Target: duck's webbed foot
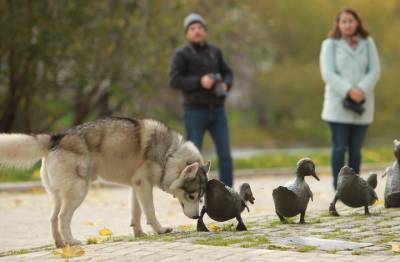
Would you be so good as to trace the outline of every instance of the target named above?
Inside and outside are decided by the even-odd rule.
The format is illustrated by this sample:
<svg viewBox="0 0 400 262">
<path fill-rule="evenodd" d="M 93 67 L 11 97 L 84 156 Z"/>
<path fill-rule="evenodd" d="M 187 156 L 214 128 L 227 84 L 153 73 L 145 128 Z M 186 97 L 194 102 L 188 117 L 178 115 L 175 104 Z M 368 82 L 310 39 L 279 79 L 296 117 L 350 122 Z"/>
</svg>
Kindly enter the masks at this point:
<svg viewBox="0 0 400 262">
<path fill-rule="evenodd" d="M 237 231 L 247 231 L 247 229 L 240 215 L 235 218 L 238 220 L 238 224 L 236 228 Z"/>
<path fill-rule="evenodd" d="M 197 228 L 196 228 L 198 232 L 209 232 L 209 231 L 205 224 L 204 225 L 203 217 L 206 212 L 206 209 L 204 205 L 201 211 L 200 217 L 198 219 L 197 224 Z"/>
<path fill-rule="evenodd" d="M 329 210 L 329 214 L 332 216 L 340 216 L 340 215 L 337 211 L 334 205 L 332 204 L 330 204 Z"/>
<path fill-rule="evenodd" d="M 338 198 L 337 194 L 336 194 L 332 203 L 330 204 L 329 209 L 329 214 L 332 216 L 340 216 L 338 212 L 337 211 L 335 206 L 338 199 Z"/>
<path fill-rule="evenodd" d="M 281 215 L 277 212 L 276 213 L 282 223 L 287 223 L 287 220 Z"/>
<path fill-rule="evenodd" d="M 364 208 L 365 214 L 366 216 L 370 216 L 372 214 L 370 214 L 368 206 L 365 206 Z"/>
<path fill-rule="evenodd" d="M 299 224 L 306 224 L 305 219 L 305 211 L 303 211 L 302 213 L 301 211 L 300 218 Z"/>
</svg>

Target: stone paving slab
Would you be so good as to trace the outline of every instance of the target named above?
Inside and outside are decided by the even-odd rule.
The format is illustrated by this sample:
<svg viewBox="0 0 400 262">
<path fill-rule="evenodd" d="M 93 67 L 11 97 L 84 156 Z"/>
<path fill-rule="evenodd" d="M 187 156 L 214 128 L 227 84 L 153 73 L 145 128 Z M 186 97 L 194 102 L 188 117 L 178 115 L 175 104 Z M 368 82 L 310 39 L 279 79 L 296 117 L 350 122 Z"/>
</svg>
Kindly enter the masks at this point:
<svg viewBox="0 0 400 262">
<path fill-rule="evenodd" d="M 245 261 L 294 261 L 298 262 L 307 261 L 319 261 L 323 262 L 328 261 L 372 261 L 376 262 L 383 261 L 390 262 L 399 261 L 399 257 L 366 256 L 348 255 L 339 255 L 319 253 L 301 253 L 289 251 L 282 251 L 259 249 L 252 249 L 225 247 L 218 247 L 189 244 L 190 243 L 179 243 L 179 245 L 163 242 L 119 242 L 117 246 L 120 248 L 111 253 L 105 251 L 111 245 L 111 249 L 116 246 L 111 244 L 101 244 L 84 246 L 85 254 L 81 257 L 71 258 L 67 261 L 161 261 L 165 262 L 170 261 L 224 261 L 228 262 Z M 54 256 L 52 251 L 42 251 L 33 253 L 4 257 L 0 258 L 0 261 L 61 261 L 66 260 Z"/>
<path fill-rule="evenodd" d="M 282 238 L 277 241 L 278 244 L 287 245 L 293 245 L 312 246 L 316 247 L 320 250 L 328 251 L 343 250 L 351 250 L 363 248 L 373 246 L 373 243 L 363 243 L 348 241 L 338 240 L 320 239 L 322 238 L 310 237 L 294 236 L 292 237 Z"/>
</svg>

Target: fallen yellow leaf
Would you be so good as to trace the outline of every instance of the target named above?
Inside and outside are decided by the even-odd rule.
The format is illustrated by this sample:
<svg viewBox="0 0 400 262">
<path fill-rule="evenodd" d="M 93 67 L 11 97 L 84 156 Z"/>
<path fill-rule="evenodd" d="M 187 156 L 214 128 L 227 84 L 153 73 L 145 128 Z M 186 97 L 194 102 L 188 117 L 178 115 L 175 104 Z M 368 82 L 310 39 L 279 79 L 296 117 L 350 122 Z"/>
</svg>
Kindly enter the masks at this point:
<svg viewBox="0 0 400 262">
<path fill-rule="evenodd" d="M 192 226 L 188 225 L 180 225 L 179 224 L 178 229 L 183 231 L 187 231 L 192 229 Z"/>
<path fill-rule="evenodd" d="M 36 170 L 32 173 L 32 177 L 35 178 L 40 178 L 40 170 Z"/>
<path fill-rule="evenodd" d="M 112 235 L 112 231 L 109 229 L 104 227 L 104 228 L 99 231 L 99 234 L 102 236 L 108 236 Z"/>
<path fill-rule="evenodd" d="M 218 226 L 214 224 L 209 224 L 208 227 L 210 230 L 210 231 L 215 232 L 219 232 L 221 231 L 221 227 Z"/>
<path fill-rule="evenodd" d="M 43 188 L 37 187 L 35 187 L 31 189 L 31 192 L 35 194 L 42 194 L 46 193 L 45 189 Z"/>
<path fill-rule="evenodd" d="M 82 247 L 78 246 L 71 246 L 67 245 L 66 247 L 59 249 L 54 250 L 53 253 L 56 257 L 57 256 L 64 258 L 69 258 L 83 256 L 85 252 Z"/>
<path fill-rule="evenodd" d="M 103 240 L 101 238 L 94 236 L 90 237 L 89 237 L 86 242 L 88 245 L 91 244 L 98 244 L 103 242 Z"/>
<path fill-rule="evenodd" d="M 400 252 L 400 243 L 398 242 L 394 242 L 390 244 L 392 245 L 392 252 Z"/>
<path fill-rule="evenodd" d="M 82 224 L 92 226 L 96 225 L 95 224 L 93 221 L 87 220 L 85 221 L 83 221 Z"/>
</svg>

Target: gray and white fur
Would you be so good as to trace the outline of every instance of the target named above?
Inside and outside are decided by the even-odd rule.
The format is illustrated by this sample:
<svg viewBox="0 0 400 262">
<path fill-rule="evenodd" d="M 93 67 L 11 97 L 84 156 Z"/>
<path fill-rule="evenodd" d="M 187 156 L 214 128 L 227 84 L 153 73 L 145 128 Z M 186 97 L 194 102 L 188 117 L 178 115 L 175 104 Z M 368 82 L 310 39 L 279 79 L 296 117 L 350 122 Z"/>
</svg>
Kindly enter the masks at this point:
<svg viewBox="0 0 400 262">
<path fill-rule="evenodd" d="M 152 192 L 154 185 L 177 198 L 181 204 L 184 214 L 190 218 L 197 218 L 199 214 L 199 202 L 205 191 L 209 164 L 205 165 L 201 154 L 194 144 L 183 139 L 181 135 L 159 122 L 148 119 L 141 120 L 111 117 L 76 126 L 56 134 L 41 134 L 37 135 L 17 134 L 0 134 L 0 165 L 27 168 L 42 160 L 40 173 L 44 185 L 51 196 L 54 203 L 51 219 L 52 234 L 57 247 L 81 243 L 73 238 L 70 227 L 72 216 L 85 198 L 89 189 L 91 182 L 98 177 L 108 181 L 132 187 L 131 204 L 132 213 L 131 224 L 135 236 L 140 236 L 144 234 L 141 225 L 141 215 L 143 211 L 154 232 L 159 234 L 169 232 L 173 229 L 161 226 L 156 217 Z"/>
</svg>

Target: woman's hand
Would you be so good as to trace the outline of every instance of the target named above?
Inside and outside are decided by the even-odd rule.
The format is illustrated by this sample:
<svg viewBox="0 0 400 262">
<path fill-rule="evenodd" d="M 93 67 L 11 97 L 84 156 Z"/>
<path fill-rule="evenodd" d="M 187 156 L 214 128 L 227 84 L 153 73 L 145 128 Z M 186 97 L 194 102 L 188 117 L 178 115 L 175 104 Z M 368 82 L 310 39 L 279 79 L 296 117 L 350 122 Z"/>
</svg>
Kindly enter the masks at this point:
<svg viewBox="0 0 400 262">
<path fill-rule="evenodd" d="M 361 102 L 365 99 L 365 95 L 363 90 L 357 87 L 352 87 L 348 93 L 348 94 L 352 100 L 356 102 L 356 103 L 360 103 Z"/>
</svg>

